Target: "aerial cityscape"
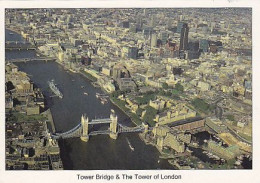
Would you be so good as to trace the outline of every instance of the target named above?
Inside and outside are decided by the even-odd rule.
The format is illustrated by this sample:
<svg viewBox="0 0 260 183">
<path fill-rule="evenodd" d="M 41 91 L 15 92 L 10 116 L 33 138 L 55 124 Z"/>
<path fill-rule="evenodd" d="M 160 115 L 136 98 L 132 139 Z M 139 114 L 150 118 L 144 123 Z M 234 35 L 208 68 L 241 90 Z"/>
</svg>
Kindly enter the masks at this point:
<svg viewBox="0 0 260 183">
<path fill-rule="evenodd" d="M 103 9 L 99 8 L 65 9 L 6 9 L 5 14 L 5 158 L 6 170 L 92 170 L 133 169 L 140 170 L 163 169 L 183 170 L 206 169 L 222 170 L 231 169 L 252 169 L 252 8 L 147 8 Z"/>
</svg>

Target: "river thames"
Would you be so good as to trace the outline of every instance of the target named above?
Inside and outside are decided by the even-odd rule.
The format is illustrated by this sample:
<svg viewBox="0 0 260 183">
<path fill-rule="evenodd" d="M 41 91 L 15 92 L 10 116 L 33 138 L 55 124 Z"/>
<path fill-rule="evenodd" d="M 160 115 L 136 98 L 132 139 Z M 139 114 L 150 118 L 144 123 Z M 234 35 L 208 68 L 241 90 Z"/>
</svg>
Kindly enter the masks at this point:
<svg viewBox="0 0 260 183">
<path fill-rule="evenodd" d="M 79 74 L 66 71 L 58 64 L 54 62 L 49 62 L 35 61 L 37 62 L 20 63 L 16 63 L 20 70 L 26 72 L 37 87 L 41 88 L 46 99 L 47 107 L 51 109 L 57 133 L 58 132 L 64 132 L 69 130 L 80 123 L 81 114 L 86 114 L 90 119 L 101 118 L 108 118 L 111 110 L 114 109 L 118 118 L 119 123 L 128 126 L 133 126 L 128 116 L 124 114 L 121 110 L 110 102 L 103 105 L 95 96 L 96 93 L 102 93 L 101 90 L 92 86 L 90 81 Z M 175 169 L 165 160 L 158 161 L 160 154 L 155 147 L 145 144 L 139 137 L 137 133 L 120 134 L 117 140 L 110 139 L 108 135 L 91 136 L 89 141 L 86 143 L 77 138 L 68 139 L 59 141 L 61 153 L 61 157 L 64 165 L 64 169 L 71 170 L 89 170 L 93 169 L 97 170 L 112 169 L 137 169 L 141 170 L 146 169 Z M 35 51 L 6 51 L 6 60 L 11 59 L 35 57 L 36 55 Z M 53 97 L 47 82 L 54 78 L 56 84 L 63 94 L 64 98 Z M 22 40 L 22 37 L 15 33 L 10 35 L 10 31 L 6 30 L 5 37 L 7 41 L 17 41 Z M 95 126 L 95 130 L 108 128 L 107 124 L 100 126 Z M 127 142 L 127 138 L 134 148 L 134 151 L 131 150 Z M 84 95 L 85 91 L 89 95 Z"/>
</svg>

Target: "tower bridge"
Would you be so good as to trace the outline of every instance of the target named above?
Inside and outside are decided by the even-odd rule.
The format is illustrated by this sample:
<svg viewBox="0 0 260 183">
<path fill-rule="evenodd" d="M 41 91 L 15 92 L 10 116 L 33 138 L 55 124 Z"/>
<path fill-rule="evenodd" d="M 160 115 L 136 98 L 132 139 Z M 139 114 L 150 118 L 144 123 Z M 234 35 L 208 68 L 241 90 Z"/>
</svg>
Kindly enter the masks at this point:
<svg viewBox="0 0 260 183">
<path fill-rule="evenodd" d="M 148 127 L 148 125 L 141 125 L 133 127 L 128 127 L 118 123 L 118 119 L 116 115 L 115 114 L 114 110 L 111 110 L 110 118 L 99 119 L 95 119 L 91 121 L 84 115 L 82 115 L 81 120 L 81 122 L 76 126 L 70 130 L 66 132 L 62 133 L 56 133 L 52 135 L 52 138 L 56 139 L 63 138 L 63 139 L 76 137 L 80 137 L 82 141 L 88 142 L 87 141 L 89 140 L 89 136 L 100 135 L 108 135 L 113 139 L 117 139 L 119 133 L 124 133 L 143 132 L 147 132 L 153 129 Z M 109 124 L 109 126 L 108 130 L 92 131 L 89 130 L 89 125 L 95 125 L 97 124 Z"/>
</svg>

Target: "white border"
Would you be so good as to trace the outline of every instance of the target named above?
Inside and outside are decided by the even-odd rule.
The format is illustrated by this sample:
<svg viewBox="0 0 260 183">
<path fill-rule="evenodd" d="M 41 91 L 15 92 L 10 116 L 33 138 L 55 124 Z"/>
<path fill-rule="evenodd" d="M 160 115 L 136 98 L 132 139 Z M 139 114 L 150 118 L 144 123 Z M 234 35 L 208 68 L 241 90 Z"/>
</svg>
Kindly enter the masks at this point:
<svg viewBox="0 0 260 183">
<path fill-rule="evenodd" d="M 139 1 L 134 0 L 130 1 L 111 1 L 107 0 L 89 1 L 46 1 L 40 0 L 38 1 L 0 1 L 0 30 L 1 34 L 0 41 L 0 61 L 1 59 L 0 66 L 1 71 L 0 80 L 0 97 L 1 95 L 0 109 L 0 183 L 10 182 L 11 183 L 19 183 L 24 182 L 28 183 L 43 182 L 64 182 L 62 183 L 84 182 L 153 182 L 148 180 L 131 180 L 127 181 L 117 180 L 108 181 L 104 180 L 96 181 L 81 181 L 77 180 L 77 174 L 88 175 L 92 175 L 97 173 L 114 175 L 119 173 L 136 174 L 134 173 L 145 174 L 151 174 L 153 175 L 158 173 L 169 174 L 182 174 L 182 180 L 159 180 L 155 182 L 177 182 L 182 183 L 187 182 L 191 183 L 207 181 L 211 183 L 228 182 L 241 182 L 260 183 L 260 168 L 259 164 L 260 158 L 260 150 L 259 146 L 260 132 L 260 128 L 258 123 L 259 119 L 260 111 L 258 102 L 259 100 L 260 82 L 256 78 L 260 78 L 258 70 L 260 67 L 260 41 L 259 36 L 260 34 L 259 17 L 260 2 L 256 0 L 247 1 L 249 0 L 214 0 L 210 1 L 204 0 L 178 0 L 170 1 L 166 0 L 156 1 L 151 1 L 147 0 Z M 141 170 L 137 171 L 133 170 L 123 171 L 125 170 L 97 171 L 65 171 L 67 170 L 59 171 L 5 171 L 5 138 L 4 95 L 4 41 L 4 9 L 7 8 L 107 8 L 125 8 L 130 7 L 143 8 L 145 7 L 164 8 L 207 7 L 253 7 L 252 11 L 253 15 L 252 19 L 253 23 L 253 170 L 185 170 L 166 170 L 162 171 L 156 170 Z"/>
</svg>

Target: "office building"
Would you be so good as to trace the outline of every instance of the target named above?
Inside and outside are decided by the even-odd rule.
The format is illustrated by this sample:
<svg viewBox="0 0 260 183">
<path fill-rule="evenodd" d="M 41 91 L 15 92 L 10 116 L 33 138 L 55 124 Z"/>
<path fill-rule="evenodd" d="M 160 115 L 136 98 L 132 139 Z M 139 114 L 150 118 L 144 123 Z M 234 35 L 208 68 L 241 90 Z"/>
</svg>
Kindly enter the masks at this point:
<svg viewBox="0 0 260 183">
<path fill-rule="evenodd" d="M 138 53 L 138 48 L 136 47 L 129 47 L 128 50 L 128 58 L 135 59 L 137 59 Z"/>
<path fill-rule="evenodd" d="M 179 50 L 187 50 L 188 48 L 188 36 L 189 28 L 187 23 L 184 23 L 181 30 L 180 41 L 180 46 Z"/>
<path fill-rule="evenodd" d="M 157 38 L 156 34 L 152 34 L 151 37 L 151 47 L 157 47 Z"/>
<path fill-rule="evenodd" d="M 165 31 L 164 31 L 160 33 L 160 39 L 162 43 L 162 44 L 166 44 L 166 43 L 168 39 L 168 33 Z"/>
<path fill-rule="evenodd" d="M 208 52 L 209 43 L 208 40 L 204 39 L 202 39 L 201 41 L 200 39 L 199 46 L 200 50 L 202 50 L 204 52 Z"/>
<path fill-rule="evenodd" d="M 178 22 L 177 27 L 176 33 L 181 33 L 181 32 L 184 22 Z"/>
</svg>

